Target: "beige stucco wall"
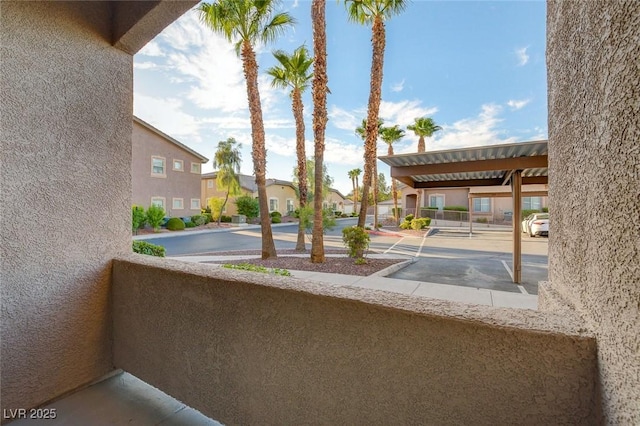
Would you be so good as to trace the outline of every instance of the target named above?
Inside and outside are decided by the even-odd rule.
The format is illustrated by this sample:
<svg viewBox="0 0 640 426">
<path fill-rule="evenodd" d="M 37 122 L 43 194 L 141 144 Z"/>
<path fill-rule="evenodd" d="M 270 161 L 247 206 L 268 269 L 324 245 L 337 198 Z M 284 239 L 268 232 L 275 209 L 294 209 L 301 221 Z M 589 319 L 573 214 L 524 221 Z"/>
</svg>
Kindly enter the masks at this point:
<svg viewBox="0 0 640 426">
<path fill-rule="evenodd" d="M 294 211 L 299 205 L 295 190 L 292 186 L 281 184 L 275 183 L 277 184 L 268 185 L 266 189 L 268 199 L 274 198 L 278 199 L 278 207 L 277 211 L 281 213 L 282 215 L 286 215 L 287 209 L 286 200 L 289 199 L 293 201 Z"/>
<path fill-rule="evenodd" d="M 225 198 L 227 193 L 217 190 L 216 179 L 211 177 L 202 177 L 200 185 L 201 185 L 201 204 L 202 208 L 207 208 L 207 200 L 210 198 Z M 225 207 L 225 215 L 229 216 L 237 214 L 237 207 L 234 200 L 238 197 L 230 196 Z M 242 195 L 254 196 L 254 194 L 246 189 L 241 188 Z M 213 187 L 209 188 L 209 181 L 213 182 Z"/>
<path fill-rule="evenodd" d="M 192 264 L 133 254 L 114 263 L 114 353 L 116 365 L 226 424 L 593 424 L 595 357 L 595 343 L 574 324 L 557 314 L 476 306 L 347 287 L 335 287 L 287 277 L 219 269 L 210 265 Z"/>
<path fill-rule="evenodd" d="M 4 219 L 0 240 L 2 259 L 0 278 L 2 284 L 1 397 L 3 409 L 30 408 L 99 377 L 112 369 L 110 299 L 111 259 L 130 251 L 132 72 L 132 56 L 111 46 L 113 5 L 109 2 L 2 2 L 0 8 L 2 51 L 0 89 L 2 124 L 2 199 L 0 213 Z M 140 48 L 149 38 L 140 39 L 135 33 L 151 37 L 163 28 L 153 22 L 170 22 L 160 13 L 142 29 L 133 21 L 122 34 L 131 48 Z M 174 19 L 191 4 L 169 6 Z"/>
<path fill-rule="evenodd" d="M 541 308 L 553 310 L 571 309 L 597 335 L 599 374 L 603 411 L 609 424 L 640 424 L 640 220 L 640 76 L 638 65 L 640 53 L 640 1 L 594 2 L 549 1 L 547 18 L 548 34 L 547 45 L 549 116 L 550 208 L 552 212 L 549 246 L 549 282 L 541 294 Z"/>
<path fill-rule="evenodd" d="M 201 159 L 192 154 L 187 152 L 153 131 L 134 121 L 133 124 L 132 143 L 132 203 L 148 207 L 151 203 L 151 197 L 161 197 L 165 199 L 165 211 L 169 217 L 182 217 L 200 214 L 200 208 L 191 209 L 191 199 L 201 200 L 201 173 L 191 173 L 191 163 L 201 165 Z M 155 156 L 165 158 L 165 177 L 157 177 L 151 173 L 152 164 L 151 159 Z M 183 209 L 173 209 L 173 198 L 183 198 Z M 183 171 L 173 170 L 173 160 L 183 160 Z"/>
</svg>

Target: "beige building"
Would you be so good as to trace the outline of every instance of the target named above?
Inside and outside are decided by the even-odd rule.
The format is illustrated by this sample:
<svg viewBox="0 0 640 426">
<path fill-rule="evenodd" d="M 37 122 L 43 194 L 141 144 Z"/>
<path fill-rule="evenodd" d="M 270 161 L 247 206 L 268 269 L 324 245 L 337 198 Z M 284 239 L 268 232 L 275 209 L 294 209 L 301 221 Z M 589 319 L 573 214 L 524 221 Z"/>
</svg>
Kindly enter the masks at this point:
<svg viewBox="0 0 640 426">
<path fill-rule="evenodd" d="M 472 212 L 473 218 L 484 218 L 495 221 L 511 220 L 513 208 L 513 204 L 511 196 L 511 189 L 507 186 L 502 188 L 502 192 L 510 196 L 493 197 L 496 192 L 500 192 L 501 188 L 495 186 L 464 188 L 414 189 L 399 182 L 402 192 L 402 204 L 406 206 L 406 214 L 414 214 L 417 202 L 422 210 L 429 207 L 436 208 L 441 211 L 453 206 L 462 206 Z M 531 185 L 523 185 L 522 210 L 535 209 L 541 210 L 548 207 L 548 196 L 542 195 L 548 191 L 548 185 L 533 184 Z"/>
<path fill-rule="evenodd" d="M 200 185 L 202 164 L 208 162 L 207 158 L 142 120 L 134 116 L 133 122 L 132 143 L 132 203 L 146 208 L 151 205 L 158 205 L 164 209 L 168 217 L 185 217 L 200 214 L 201 209 Z"/>
<path fill-rule="evenodd" d="M 292 214 L 299 206 L 296 187 L 293 182 L 289 181 L 274 179 L 266 179 L 266 188 L 270 213 L 276 211 L 280 212 L 283 216 Z M 207 206 L 211 198 L 224 198 L 227 194 L 217 188 L 216 180 L 217 172 L 214 172 L 201 175 L 201 195 L 202 205 Z M 331 207 L 335 210 L 343 211 L 346 203 L 344 197 L 338 190 L 331 189 L 324 202 L 325 209 Z M 254 177 L 249 175 L 240 175 L 239 177 L 242 195 L 247 195 L 258 198 L 257 186 Z M 236 197 L 230 197 L 223 213 L 226 215 L 232 215 L 237 214 L 237 208 L 234 201 Z"/>
<path fill-rule="evenodd" d="M 164 1 L 144 2 L 0 2 L 2 155 L 0 216 L 5 219 L 0 235 L 1 267 L 1 405 L 4 414 L 53 402 L 62 411 L 61 398 L 122 369 L 224 424 L 299 424 L 313 421 L 326 424 L 386 423 L 391 424 L 640 424 L 640 230 L 639 175 L 638 52 L 640 1 L 584 2 L 550 0 L 547 4 L 547 44 L 549 124 L 549 204 L 553 219 L 549 241 L 549 281 L 541 285 L 539 310 L 503 309 L 341 286 L 325 286 L 304 279 L 244 272 L 131 253 L 131 154 L 133 79 L 132 55 L 197 2 Z M 140 415 L 154 425 L 163 419 L 143 415 L 168 411 L 151 407 Z M 124 403 L 113 394 L 102 395 L 106 407 Z M 48 424 L 65 424 L 60 420 L 42 420 Z"/>
</svg>

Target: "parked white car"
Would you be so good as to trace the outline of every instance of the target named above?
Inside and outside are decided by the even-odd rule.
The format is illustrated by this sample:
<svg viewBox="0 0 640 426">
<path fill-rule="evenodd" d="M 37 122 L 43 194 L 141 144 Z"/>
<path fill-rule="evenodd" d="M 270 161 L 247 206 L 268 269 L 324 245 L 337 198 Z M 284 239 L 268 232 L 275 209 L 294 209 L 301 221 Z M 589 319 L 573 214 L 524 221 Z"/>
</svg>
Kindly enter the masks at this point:
<svg viewBox="0 0 640 426">
<path fill-rule="evenodd" d="M 525 218 L 522 223 L 522 232 L 527 233 L 529 236 L 534 237 L 540 235 L 548 235 L 549 231 L 549 213 L 534 213 Z"/>
</svg>

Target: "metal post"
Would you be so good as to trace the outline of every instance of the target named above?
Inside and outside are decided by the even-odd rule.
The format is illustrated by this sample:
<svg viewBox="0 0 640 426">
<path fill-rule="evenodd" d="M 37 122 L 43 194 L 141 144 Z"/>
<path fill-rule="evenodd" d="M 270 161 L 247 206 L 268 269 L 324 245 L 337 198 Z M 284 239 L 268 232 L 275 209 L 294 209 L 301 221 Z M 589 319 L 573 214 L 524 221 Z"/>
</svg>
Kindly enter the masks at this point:
<svg viewBox="0 0 640 426">
<path fill-rule="evenodd" d="M 469 193 L 468 200 L 468 211 L 469 231 L 469 236 L 471 237 L 473 232 L 472 221 L 472 216 L 473 200 L 470 194 Z"/>
<path fill-rule="evenodd" d="M 513 204 L 513 283 L 521 283 L 521 235 L 520 228 L 521 206 L 521 194 L 522 174 L 522 170 L 516 170 L 511 177 L 512 196 Z"/>
</svg>

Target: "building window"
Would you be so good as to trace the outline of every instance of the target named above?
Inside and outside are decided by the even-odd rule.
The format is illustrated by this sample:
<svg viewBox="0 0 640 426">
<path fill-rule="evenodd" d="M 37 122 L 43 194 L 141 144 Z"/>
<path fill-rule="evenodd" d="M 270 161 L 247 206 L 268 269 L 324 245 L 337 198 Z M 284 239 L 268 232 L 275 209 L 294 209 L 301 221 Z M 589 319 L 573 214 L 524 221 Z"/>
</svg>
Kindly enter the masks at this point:
<svg viewBox="0 0 640 426">
<path fill-rule="evenodd" d="M 200 209 L 200 199 L 194 198 L 192 198 L 191 201 L 191 209 L 197 210 L 195 209 Z"/>
<path fill-rule="evenodd" d="M 527 210 L 531 209 L 532 210 L 540 210 L 542 207 L 542 197 L 523 197 L 522 200 L 522 209 Z"/>
<path fill-rule="evenodd" d="M 182 198 L 173 198 L 173 209 L 183 209 L 184 207 Z"/>
<path fill-rule="evenodd" d="M 292 199 L 288 199 L 286 200 L 287 214 L 290 214 L 295 211 L 294 200 Z"/>
<path fill-rule="evenodd" d="M 175 159 L 173 161 L 173 170 L 176 171 L 180 171 L 180 172 L 184 171 L 184 167 L 183 160 L 179 160 Z"/>
<path fill-rule="evenodd" d="M 165 159 L 166 158 L 153 156 L 152 159 L 152 165 L 151 174 L 152 176 L 161 177 L 166 177 L 165 166 Z"/>
<path fill-rule="evenodd" d="M 209 179 L 208 181 L 207 179 L 207 188 L 213 188 L 214 186 L 214 181 L 213 179 Z"/>
<path fill-rule="evenodd" d="M 338 203 L 334 202 L 332 204 L 332 208 L 335 212 L 337 209 L 337 204 Z"/>
<path fill-rule="evenodd" d="M 192 161 L 191 166 L 191 173 L 201 174 L 200 173 L 200 166 L 202 166 L 198 163 L 193 163 Z"/>
<path fill-rule="evenodd" d="M 437 207 L 439 211 L 440 210 L 443 210 L 445 202 L 445 197 L 446 196 L 437 194 L 435 195 L 430 195 L 429 198 L 429 207 Z"/>
<path fill-rule="evenodd" d="M 473 211 L 476 212 L 491 212 L 491 199 L 489 198 L 474 198 L 473 201 Z"/>
<path fill-rule="evenodd" d="M 152 197 L 151 200 L 151 205 L 163 208 L 164 210 L 165 204 L 165 198 L 163 197 Z"/>
<path fill-rule="evenodd" d="M 278 199 L 276 198 L 270 198 L 269 203 L 269 211 L 271 212 L 278 211 Z"/>
</svg>

